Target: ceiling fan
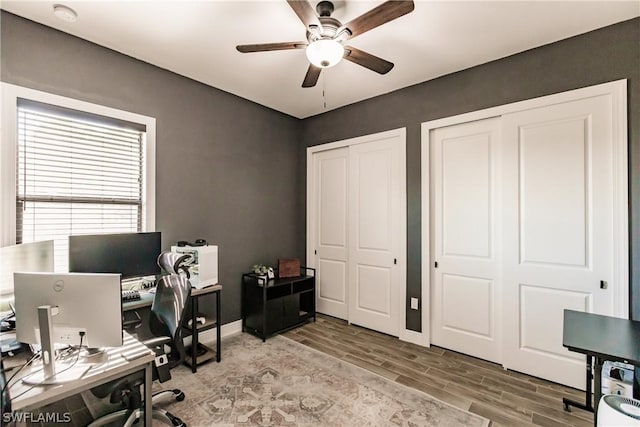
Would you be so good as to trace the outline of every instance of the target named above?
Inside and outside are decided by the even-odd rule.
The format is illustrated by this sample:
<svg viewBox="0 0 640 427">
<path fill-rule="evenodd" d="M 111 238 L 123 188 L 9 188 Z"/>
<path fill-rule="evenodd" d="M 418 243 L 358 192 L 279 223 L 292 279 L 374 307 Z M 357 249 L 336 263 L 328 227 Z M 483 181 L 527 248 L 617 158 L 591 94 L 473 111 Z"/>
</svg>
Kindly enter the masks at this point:
<svg viewBox="0 0 640 427">
<path fill-rule="evenodd" d="M 390 0 L 385 2 L 345 24 L 330 16 L 335 6 L 329 1 L 320 1 L 316 7 L 317 15 L 309 2 L 305 0 L 286 0 L 306 28 L 306 41 L 239 45 L 235 48 L 242 53 L 297 49 L 306 49 L 306 54 L 310 64 L 302 84 L 303 88 L 316 86 L 322 69 L 334 66 L 343 58 L 380 74 L 387 74 L 395 64 L 351 46 L 343 46 L 344 42 L 350 39 L 402 16 L 414 10 L 414 2 L 410 0 Z"/>
</svg>

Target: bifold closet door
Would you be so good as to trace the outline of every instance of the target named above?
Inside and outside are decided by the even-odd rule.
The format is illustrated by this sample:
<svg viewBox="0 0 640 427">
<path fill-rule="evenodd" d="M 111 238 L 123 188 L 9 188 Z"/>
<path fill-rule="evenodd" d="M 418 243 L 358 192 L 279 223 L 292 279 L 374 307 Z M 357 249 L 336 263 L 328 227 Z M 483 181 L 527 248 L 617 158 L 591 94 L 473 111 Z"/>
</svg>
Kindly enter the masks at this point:
<svg viewBox="0 0 640 427">
<path fill-rule="evenodd" d="M 617 284 L 613 282 L 613 151 L 611 101 L 610 96 L 599 96 L 503 115 L 502 127 L 503 145 L 503 203 L 504 217 L 503 236 L 504 336 L 505 340 L 504 367 L 580 388 L 585 387 L 584 356 L 569 351 L 562 346 L 563 310 L 567 309 L 613 315 L 613 290 Z"/>
<path fill-rule="evenodd" d="M 313 222 L 311 226 L 312 239 L 315 243 L 315 262 L 317 277 L 316 285 L 317 289 L 317 311 L 329 315 L 342 319 L 348 320 L 348 307 L 347 303 L 348 289 L 348 200 L 349 148 L 345 147 L 320 152 L 313 154 L 313 190 Z"/>
<path fill-rule="evenodd" d="M 498 234 L 499 224 L 498 193 L 500 140 L 499 135 L 500 118 L 493 118 L 436 129 L 431 132 L 431 195 L 432 247 L 431 251 L 434 262 L 432 266 L 432 311 L 431 336 L 433 344 L 495 362 L 501 362 L 500 317 L 501 287 L 499 271 L 500 252 Z"/>
</svg>

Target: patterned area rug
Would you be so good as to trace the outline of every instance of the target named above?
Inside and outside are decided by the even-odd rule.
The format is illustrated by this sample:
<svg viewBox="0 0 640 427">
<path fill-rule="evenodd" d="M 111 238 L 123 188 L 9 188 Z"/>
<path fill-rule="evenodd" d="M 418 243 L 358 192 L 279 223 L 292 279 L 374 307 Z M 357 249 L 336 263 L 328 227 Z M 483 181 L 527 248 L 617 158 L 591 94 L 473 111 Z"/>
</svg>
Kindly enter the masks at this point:
<svg viewBox="0 0 640 427">
<path fill-rule="evenodd" d="M 196 375 L 192 374 L 189 369 L 181 367 L 172 370 L 172 381 L 163 383 L 160 388 L 179 388 L 186 393 L 186 401 L 169 404 L 166 409 L 183 419 L 189 427 L 204 426 L 410 426 L 488 426 L 488 420 L 474 414 L 463 411 L 420 392 L 401 385 L 280 336 L 268 339 L 265 343 L 247 333 L 224 339 L 222 363 L 212 362 L 199 367 Z"/>
</svg>

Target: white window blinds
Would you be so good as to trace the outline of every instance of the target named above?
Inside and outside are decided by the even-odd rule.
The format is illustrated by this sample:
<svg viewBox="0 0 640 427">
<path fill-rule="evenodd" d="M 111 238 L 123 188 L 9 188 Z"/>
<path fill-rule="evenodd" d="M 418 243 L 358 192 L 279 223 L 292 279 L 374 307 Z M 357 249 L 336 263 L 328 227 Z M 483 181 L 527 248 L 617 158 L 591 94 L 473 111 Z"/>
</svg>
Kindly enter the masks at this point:
<svg viewBox="0 0 640 427">
<path fill-rule="evenodd" d="M 18 103 L 18 134 L 16 222 L 16 243 L 23 243 L 42 240 L 54 240 L 57 271 L 66 271 L 68 252 L 68 235 L 128 232 L 142 231 L 144 172 L 144 126 L 25 100 Z"/>
</svg>

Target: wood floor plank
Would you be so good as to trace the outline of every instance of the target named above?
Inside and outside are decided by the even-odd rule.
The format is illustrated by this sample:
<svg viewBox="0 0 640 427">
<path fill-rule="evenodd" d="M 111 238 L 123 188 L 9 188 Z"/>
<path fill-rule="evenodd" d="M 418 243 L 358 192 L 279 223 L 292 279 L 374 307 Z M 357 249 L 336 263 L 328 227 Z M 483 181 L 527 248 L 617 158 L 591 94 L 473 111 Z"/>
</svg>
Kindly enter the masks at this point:
<svg viewBox="0 0 640 427">
<path fill-rule="evenodd" d="M 522 418 L 513 417 L 508 415 L 503 411 L 493 406 L 473 401 L 468 411 L 480 415 L 505 426 L 515 426 L 530 427 L 535 425 Z"/>
<path fill-rule="evenodd" d="M 350 354 L 348 354 L 341 358 L 341 359 L 348 362 L 372 372 L 391 380 L 394 381 L 398 378 L 398 374 L 388 370 L 378 365 L 373 364 L 366 360 L 361 359 Z"/>
<path fill-rule="evenodd" d="M 463 375 L 459 375 L 453 371 L 446 371 L 435 368 L 431 368 L 426 375 L 440 377 L 452 382 L 465 386 L 469 388 L 473 388 L 484 391 L 483 392 L 492 394 L 495 396 L 500 396 L 502 390 L 497 390 L 491 387 L 481 384 L 482 378 L 470 378 Z"/>
<path fill-rule="evenodd" d="M 434 346 L 426 347 L 420 346 L 416 344 L 408 342 L 403 342 L 401 347 L 418 354 L 433 354 L 438 356 L 442 356 L 445 352 L 445 349 L 438 347 Z"/>
<path fill-rule="evenodd" d="M 418 354 L 415 360 L 416 362 L 426 366 L 434 368 L 449 369 L 454 369 L 460 366 L 460 362 L 456 360 L 449 359 L 442 356 L 423 354 Z"/>
<path fill-rule="evenodd" d="M 299 335 L 309 340 L 312 340 L 317 343 L 332 347 L 337 350 L 345 354 L 346 354 L 352 351 L 352 346 L 345 345 L 335 340 L 330 337 L 323 336 L 319 334 L 314 330 L 311 329 L 299 330 Z"/>
<path fill-rule="evenodd" d="M 413 362 L 408 363 L 407 361 L 394 362 L 387 360 L 381 366 L 399 374 L 410 376 L 421 374 L 425 373 L 429 368 L 420 364 Z"/>
<path fill-rule="evenodd" d="M 440 387 L 424 381 L 401 375 L 395 382 L 414 388 L 443 401 L 463 410 L 468 410 L 472 402 L 471 400 L 462 396 L 456 395 L 449 392 Z"/>
<path fill-rule="evenodd" d="M 565 427 L 567 424 L 561 422 L 556 420 L 537 413 L 533 413 L 532 422 L 536 425 L 547 427 Z"/>
<path fill-rule="evenodd" d="M 529 423 L 532 417 L 533 411 L 513 403 L 505 402 L 501 400 L 501 396 L 496 396 L 488 394 L 476 389 L 472 389 L 450 382 L 445 388 L 445 390 L 470 399 L 474 402 L 482 403 L 490 407 L 500 407 L 500 408 L 504 415 L 515 419 L 519 419 Z"/>
<path fill-rule="evenodd" d="M 485 377 L 481 383 L 493 389 L 505 391 L 524 397 L 539 401 L 544 400 L 547 402 L 552 401 L 556 403 L 561 402 L 561 400 L 555 400 L 543 395 L 537 395 L 535 386 L 532 388 L 534 389 L 522 387 L 520 383 L 509 383 L 502 381 L 497 381 L 493 378 L 489 377 Z"/>
<path fill-rule="evenodd" d="M 564 397 L 568 398 L 581 403 L 584 403 L 585 399 L 585 395 L 584 392 L 579 396 L 570 395 L 565 393 L 539 386 L 537 390 L 537 394 L 551 398 L 555 402 L 561 402 Z M 571 407 L 571 412 L 574 416 L 590 420 L 592 419 L 593 415 L 592 413 L 579 408 Z"/>
<path fill-rule="evenodd" d="M 585 427 L 593 426 L 593 421 L 590 422 L 576 416 L 569 412 L 564 411 L 561 403 L 554 407 L 522 397 L 513 394 L 509 392 L 503 392 L 502 401 L 517 405 L 530 410 L 534 413 L 542 414 L 559 422 L 562 422 L 568 425 L 575 425 Z"/>
<path fill-rule="evenodd" d="M 418 375 L 414 375 L 410 378 L 413 378 L 424 383 L 434 385 L 443 388 L 449 383 L 448 379 L 444 378 L 437 374 L 432 374 L 429 370 L 424 373 Z"/>
<path fill-rule="evenodd" d="M 490 404 L 493 405 L 503 404 L 500 400 L 503 394 L 493 395 L 486 393 L 482 390 L 478 389 L 474 387 L 470 387 L 460 384 L 456 382 L 448 382 L 444 388 L 445 390 L 450 392 L 467 398 L 471 400 Z"/>
<path fill-rule="evenodd" d="M 487 361 L 460 353 L 450 350 L 445 350 L 443 357 L 451 358 L 455 360 L 458 359 L 462 360 L 469 364 L 473 365 L 498 372 L 504 371 L 503 367 L 495 363 Z"/>
<path fill-rule="evenodd" d="M 530 376 L 516 371 L 509 370 L 509 375 L 518 378 L 524 379 L 537 385 L 543 386 L 555 390 L 571 394 L 575 394 L 577 396 L 584 395 L 584 392 L 559 384 L 539 378 Z"/>
<path fill-rule="evenodd" d="M 544 380 L 513 371 L 505 370 L 499 365 L 435 346 L 424 348 L 411 343 L 403 342 L 394 337 L 366 329 L 329 316 L 319 315 L 316 323 L 310 323 L 284 334 L 304 344 L 407 386 L 421 391 L 464 410 L 468 410 L 489 419 L 494 427 L 507 426 L 593 426 L 592 413 L 573 408 L 571 413 L 562 410 L 562 396 L 581 401 L 585 398 L 583 392 Z"/>
<path fill-rule="evenodd" d="M 571 389 L 565 388 L 564 390 L 560 390 L 543 385 L 536 384 L 537 392 L 552 397 L 561 399 L 565 397 L 583 402 L 585 399 L 585 392 L 580 390 L 575 389 Z"/>
<path fill-rule="evenodd" d="M 310 347 L 314 349 L 330 355 L 340 359 L 342 359 L 346 354 L 332 347 L 329 347 L 322 344 L 316 343 L 311 340 L 306 339 L 300 342 L 300 343 Z"/>
<path fill-rule="evenodd" d="M 370 334 L 358 334 L 354 336 L 343 336 L 339 338 L 342 342 L 347 342 L 365 349 L 369 350 L 373 353 L 377 353 L 381 356 L 392 360 L 398 358 L 403 358 L 409 360 L 413 360 L 417 358 L 416 354 L 401 348 L 398 344 L 400 340 L 396 341 L 390 341 L 386 343 L 382 343 L 378 340 L 372 340 Z"/>
<path fill-rule="evenodd" d="M 481 375 L 486 378 L 491 379 L 499 383 L 504 382 L 535 392 L 538 386 L 534 384 L 524 380 L 510 376 L 507 370 L 502 369 L 501 371 L 486 368 L 468 362 L 463 360 L 459 360 L 458 365 L 464 369 Z"/>
</svg>

